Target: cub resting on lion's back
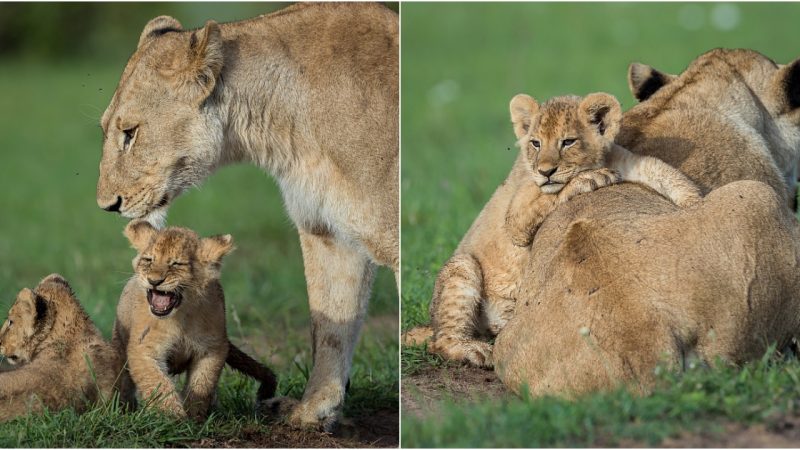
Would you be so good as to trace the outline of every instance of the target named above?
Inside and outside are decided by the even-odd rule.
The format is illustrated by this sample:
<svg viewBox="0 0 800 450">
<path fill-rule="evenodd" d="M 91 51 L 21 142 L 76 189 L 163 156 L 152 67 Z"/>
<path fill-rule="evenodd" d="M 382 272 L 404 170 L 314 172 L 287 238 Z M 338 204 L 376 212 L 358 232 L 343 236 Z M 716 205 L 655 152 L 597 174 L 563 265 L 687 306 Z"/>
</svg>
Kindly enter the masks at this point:
<svg viewBox="0 0 800 450">
<path fill-rule="evenodd" d="M 118 303 L 113 339 L 114 345 L 127 356 L 128 363 L 121 387 L 122 402 L 133 403 L 136 389 L 145 399 L 152 398 L 157 406 L 172 414 L 200 419 L 207 416 L 225 362 L 233 368 L 260 381 L 257 402 L 273 397 L 276 386 L 276 378 L 272 371 L 247 355 L 229 341 L 226 330 L 224 296 L 219 280 L 221 259 L 234 248 L 230 234 L 201 238 L 194 232 L 185 228 L 171 227 L 158 231 L 146 221 L 131 221 L 124 233 L 138 253 L 133 262 L 136 274 L 127 284 Z M 188 377 L 182 402 L 170 377 L 187 371 Z"/>
<path fill-rule="evenodd" d="M 497 335 L 514 313 L 516 289 L 535 231 L 556 206 L 579 194 L 622 181 L 638 182 L 650 187 L 679 206 L 687 207 L 699 202 L 701 195 L 697 186 L 676 169 L 655 158 L 635 155 L 613 142 L 620 128 L 622 114 L 619 102 L 610 94 L 596 93 L 583 98 L 574 96 L 556 97 L 539 106 L 533 98 L 524 94 L 517 95 L 510 102 L 511 119 L 521 152 L 507 180 L 493 195 L 437 278 L 430 310 L 434 335 L 429 349 L 449 359 L 466 361 L 478 366 L 492 367 L 491 346 L 476 335 Z"/>
<path fill-rule="evenodd" d="M 20 291 L 0 331 L 0 351 L 11 364 L 20 366 L 12 370 L 0 373 L 0 421 L 6 421 L 28 413 L 41 411 L 44 407 L 54 410 L 72 407 L 80 412 L 93 403 L 112 398 L 121 369 L 121 361 L 116 351 L 103 338 L 79 303 L 67 281 L 58 274 L 51 274 L 42 280 L 34 290 L 26 288 Z"/>
</svg>

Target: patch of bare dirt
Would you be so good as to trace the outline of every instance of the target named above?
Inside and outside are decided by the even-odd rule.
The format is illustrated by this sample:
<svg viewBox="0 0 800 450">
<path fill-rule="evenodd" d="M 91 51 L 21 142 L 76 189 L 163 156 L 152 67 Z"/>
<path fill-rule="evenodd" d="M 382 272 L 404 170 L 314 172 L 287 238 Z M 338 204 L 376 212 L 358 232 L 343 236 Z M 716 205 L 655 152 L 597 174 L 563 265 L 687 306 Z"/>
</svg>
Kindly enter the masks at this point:
<svg viewBox="0 0 800 450">
<path fill-rule="evenodd" d="M 335 432 L 330 434 L 313 431 L 295 429 L 283 424 L 275 424 L 270 427 L 270 431 L 266 433 L 256 429 L 250 430 L 245 429 L 237 438 L 227 439 L 220 439 L 208 438 L 187 444 L 189 447 L 206 448 L 395 448 L 399 446 L 399 414 L 397 410 L 380 410 L 361 417 L 343 419 Z"/>
<path fill-rule="evenodd" d="M 800 417 L 786 417 L 770 420 L 765 424 L 748 425 L 733 423 L 722 424 L 722 430 L 710 431 L 705 431 L 698 433 L 685 433 L 675 438 L 666 439 L 660 446 L 667 448 L 709 448 L 713 447 L 722 448 L 795 448 L 800 446 Z"/>
<path fill-rule="evenodd" d="M 401 397 L 403 413 L 420 417 L 432 414 L 437 403 L 443 400 L 450 400 L 461 403 L 487 400 L 513 395 L 501 382 L 494 371 L 482 369 L 465 365 L 461 366 L 428 367 L 413 375 L 403 377 Z"/>
</svg>

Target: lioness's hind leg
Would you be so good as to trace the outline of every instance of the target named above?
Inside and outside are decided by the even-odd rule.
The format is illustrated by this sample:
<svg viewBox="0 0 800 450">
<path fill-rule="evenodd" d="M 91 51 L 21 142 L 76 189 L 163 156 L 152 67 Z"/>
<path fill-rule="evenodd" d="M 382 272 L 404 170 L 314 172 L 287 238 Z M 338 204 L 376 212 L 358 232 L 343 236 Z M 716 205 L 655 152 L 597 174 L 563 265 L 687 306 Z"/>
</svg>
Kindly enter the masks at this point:
<svg viewBox="0 0 800 450">
<path fill-rule="evenodd" d="M 302 400 L 292 411 L 289 420 L 294 426 L 317 427 L 329 432 L 336 423 L 344 398 L 354 350 L 365 315 L 375 268 L 366 255 L 337 241 L 331 236 L 317 236 L 300 231 L 300 235 L 308 290 L 312 324 L 312 343 L 313 367 Z"/>
<path fill-rule="evenodd" d="M 429 346 L 430 350 L 448 359 L 467 362 L 480 367 L 492 367 L 492 346 L 475 338 L 477 331 L 483 287 L 482 269 L 473 256 L 463 254 L 452 257 L 440 271 L 436 283 L 430 312 L 434 331 L 434 340 Z"/>
</svg>

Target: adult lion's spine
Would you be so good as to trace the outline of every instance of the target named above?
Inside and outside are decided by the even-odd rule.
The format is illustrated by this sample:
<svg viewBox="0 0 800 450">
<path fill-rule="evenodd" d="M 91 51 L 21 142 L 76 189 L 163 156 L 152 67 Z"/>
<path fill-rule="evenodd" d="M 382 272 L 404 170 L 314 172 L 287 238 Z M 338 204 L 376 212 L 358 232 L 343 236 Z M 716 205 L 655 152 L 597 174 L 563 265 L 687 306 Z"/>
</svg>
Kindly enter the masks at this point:
<svg viewBox="0 0 800 450">
<path fill-rule="evenodd" d="M 238 348 L 233 343 L 229 342 L 229 350 L 226 362 L 229 366 L 236 370 L 257 380 L 261 383 L 257 393 L 257 402 L 274 397 L 275 392 L 277 385 L 277 381 L 274 373 L 266 366 L 258 362 Z"/>
</svg>

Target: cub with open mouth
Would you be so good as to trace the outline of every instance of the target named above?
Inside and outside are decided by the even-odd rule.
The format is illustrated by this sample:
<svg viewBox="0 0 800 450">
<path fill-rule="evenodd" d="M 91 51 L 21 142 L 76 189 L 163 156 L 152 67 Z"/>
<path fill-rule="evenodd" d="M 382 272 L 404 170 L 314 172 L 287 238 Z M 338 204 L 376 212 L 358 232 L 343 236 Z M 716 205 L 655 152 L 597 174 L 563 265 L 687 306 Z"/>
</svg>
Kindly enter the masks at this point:
<svg viewBox="0 0 800 450">
<path fill-rule="evenodd" d="M 233 368 L 260 381 L 257 402 L 271 398 L 275 393 L 276 379 L 272 371 L 241 351 L 229 341 L 226 329 L 224 295 L 219 279 L 222 258 L 234 248 L 230 234 L 201 238 L 194 232 L 186 228 L 170 227 L 159 231 L 146 221 L 138 220 L 129 223 L 124 233 L 138 253 L 132 262 L 136 273 L 127 284 L 119 301 L 112 343 L 121 354 L 127 355 L 127 367 L 123 374 L 120 391 L 123 403 L 136 405 L 136 392 L 154 406 L 178 416 L 202 419 L 207 416 L 223 366 L 227 363 Z M 179 394 L 170 375 L 188 373 L 184 391 Z"/>
</svg>

